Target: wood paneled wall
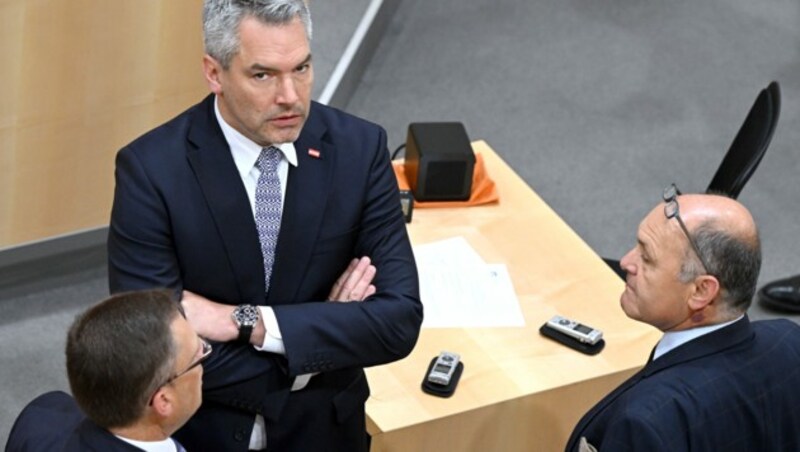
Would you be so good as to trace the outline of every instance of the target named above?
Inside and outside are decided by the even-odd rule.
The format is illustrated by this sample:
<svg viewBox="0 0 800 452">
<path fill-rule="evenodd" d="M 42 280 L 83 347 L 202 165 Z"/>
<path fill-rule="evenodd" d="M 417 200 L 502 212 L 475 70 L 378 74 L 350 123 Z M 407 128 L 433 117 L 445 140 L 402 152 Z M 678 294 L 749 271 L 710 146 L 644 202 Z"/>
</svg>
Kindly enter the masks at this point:
<svg viewBox="0 0 800 452">
<path fill-rule="evenodd" d="M 207 92 L 201 69 L 202 48 L 201 15 L 202 0 L 0 0 L 0 82 L 4 92 L 0 96 L 0 249 L 20 244 L 107 225 L 114 187 L 113 173 L 115 152 L 133 139 L 200 100 Z"/>
</svg>

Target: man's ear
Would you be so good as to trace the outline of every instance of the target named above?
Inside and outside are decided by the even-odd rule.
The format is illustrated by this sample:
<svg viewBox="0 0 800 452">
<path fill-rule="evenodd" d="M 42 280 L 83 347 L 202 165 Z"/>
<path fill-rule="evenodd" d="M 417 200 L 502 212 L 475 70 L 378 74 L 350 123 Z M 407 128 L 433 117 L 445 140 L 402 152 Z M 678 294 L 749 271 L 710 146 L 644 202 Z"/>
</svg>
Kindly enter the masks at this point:
<svg viewBox="0 0 800 452">
<path fill-rule="evenodd" d="M 220 95 L 222 91 L 222 85 L 220 79 L 222 71 L 224 70 L 219 62 L 209 55 L 207 53 L 203 58 L 203 72 L 210 90 L 212 92 L 217 95 Z"/>
<path fill-rule="evenodd" d="M 720 292 L 720 284 L 717 278 L 711 275 L 701 275 L 696 278 L 694 282 L 694 291 L 689 300 L 689 306 L 692 311 L 698 311 L 703 309 L 712 303 L 718 296 Z"/>
<path fill-rule="evenodd" d="M 155 413 L 161 417 L 166 417 L 170 415 L 173 410 L 173 402 L 174 392 L 169 389 L 165 386 L 163 386 L 157 390 L 153 398 L 152 406 Z"/>
</svg>

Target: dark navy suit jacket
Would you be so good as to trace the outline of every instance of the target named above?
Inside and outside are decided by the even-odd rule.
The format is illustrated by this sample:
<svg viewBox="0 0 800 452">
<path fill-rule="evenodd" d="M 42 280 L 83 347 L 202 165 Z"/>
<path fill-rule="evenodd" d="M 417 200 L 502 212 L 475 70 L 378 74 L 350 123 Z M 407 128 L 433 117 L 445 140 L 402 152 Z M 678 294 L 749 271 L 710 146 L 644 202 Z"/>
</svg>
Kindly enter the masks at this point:
<svg viewBox="0 0 800 452">
<path fill-rule="evenodd" d="M 108 241 L 110 291 L 115 292 L 155 287 L 189 290 L 216 301 L 234 305 L 245 303 L 273 306 L 282 334 L 287 356 L 255 351 L 251 345 L 234 343 L 218 344 L 204 368 L 204 401 L 200 410 L 176 436 L 189 450 L 246 450 L 256 412 L 266 417 L 268 450 L 361 450 L 365 448 L 364 403 L 369 393 L 362 367 L 392 362 L 409 354 L 418 338 L 422 315 L 416 268 L 401 210 L 396 180 L 390 164 L 385 132 L 376 125 L 314 102 L 308 119 L 296 143 L 298 167 L 290 167 L 281 226 L 269 294 L 265 294 L 263 265 L 256 227 L 245 189 L 214 113 L 213 94 L 174 119 L 132 142 L 118 153 L 116 163 L 116 187 Z M 369 256 L 377 267 L 376 294 L 360 304 L 324 302 L 333 284 L 353 257 Z M 321 371 L 303 391 L 289 392 L 294 375 Z"/>
<path fill-rule="evenodd" d="M 578 423 L 566 447 L 566 451 L 575 451 L 580 437 L 586 437 L 589 443 L 603 451 L 800 451 L 800 326 L 785 319 L 754 322 L 744 319 L 682 345 L 651 362 L 592 408 Z"/>
<path fill-rule="evenodd" d="M 87 418 L 78 425 L 76 429 L 68 439 L 63 450 L 65 452 L 141 452 L 141 449 L 119 439 L 107 430 L 100 427 Z"/>
<path fill-rule="evenodd" d="M 141 450 L 119 439 L 108 431 L 96 425 L 83 414 L 72 397 L 61 391 L 52 391 L 37 397 L 26 406 L 18 417 L 9 435 L 6 452 L 50 452 L 54 451 L 77 452 L 91 451 L 104 452 L 136 452 Z"/>
</svg>

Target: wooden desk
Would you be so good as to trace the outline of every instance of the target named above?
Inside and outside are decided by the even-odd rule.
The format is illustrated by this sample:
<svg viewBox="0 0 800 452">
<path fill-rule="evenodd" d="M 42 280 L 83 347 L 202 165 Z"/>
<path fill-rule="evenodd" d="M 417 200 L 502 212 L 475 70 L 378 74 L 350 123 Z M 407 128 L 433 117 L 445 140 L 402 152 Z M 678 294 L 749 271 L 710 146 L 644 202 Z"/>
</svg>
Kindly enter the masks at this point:
<svg viewBox="0 0 800 452">
<path fill-rule="evenodd" d="M 653 328 L 626 318 L 618 303 L 624 284 L 584 242 L 482 140 L 472 144 L 483 156 L 490 176 L 497 182 L 501 203 L 477 208 L 416 209 L 409 231 L 413 244 L 421 244 L 459 235 L 465 237 L 487 263 L 506 263 L 526 321 L 525 328 L 475 328 L 423 329 L 414 351 L 404 360 L 366 370 L 372 393 L 366 404 L 368 432 L 372 435 L 372 451 L 562 451 L 575 423 L 593 404 L 641 367 L 661 334 Z M 582 321 L 605 332 L 606 348 L 598 356 L 585 356 L 540 336 L 537 329 L 556 313 Z M 466 366 L 455 394 L 448 400 L 424 394 L 419 387 L 430 359 L 443 349 L 459 353 Z"/>
</svg>

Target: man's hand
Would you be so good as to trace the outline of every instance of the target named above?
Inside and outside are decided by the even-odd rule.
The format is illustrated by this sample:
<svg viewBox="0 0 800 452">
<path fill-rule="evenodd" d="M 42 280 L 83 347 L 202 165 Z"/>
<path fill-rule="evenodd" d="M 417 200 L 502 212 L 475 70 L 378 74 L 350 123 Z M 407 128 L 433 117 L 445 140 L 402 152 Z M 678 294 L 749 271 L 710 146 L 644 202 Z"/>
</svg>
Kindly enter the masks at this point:
<svg viewBox="0 0 800 452">
<path fill-rule="evenodd" d="M 371 263 L 370 258 L 365 256 L 359 259 L 353 259 L 347 268 L 335 283 L 329 295 L 328 300 L 339 302 L 362 301 L 376 292 L 376 288 L 371 283 L 376 274 L 376 269 Z"/>
<path fill-rule="evenodd" d="M 187 319 L 198 335 L 216 342 L 226 342 L 234 340 L 238 338 L 238 330 L 232 319 L 232 314 L 235 306 L 227 305 L 214 302 L 206 298 L 188 291 L 184 290 L 182 296 L 181 303 L 186 314 Z"/>
</svg>

